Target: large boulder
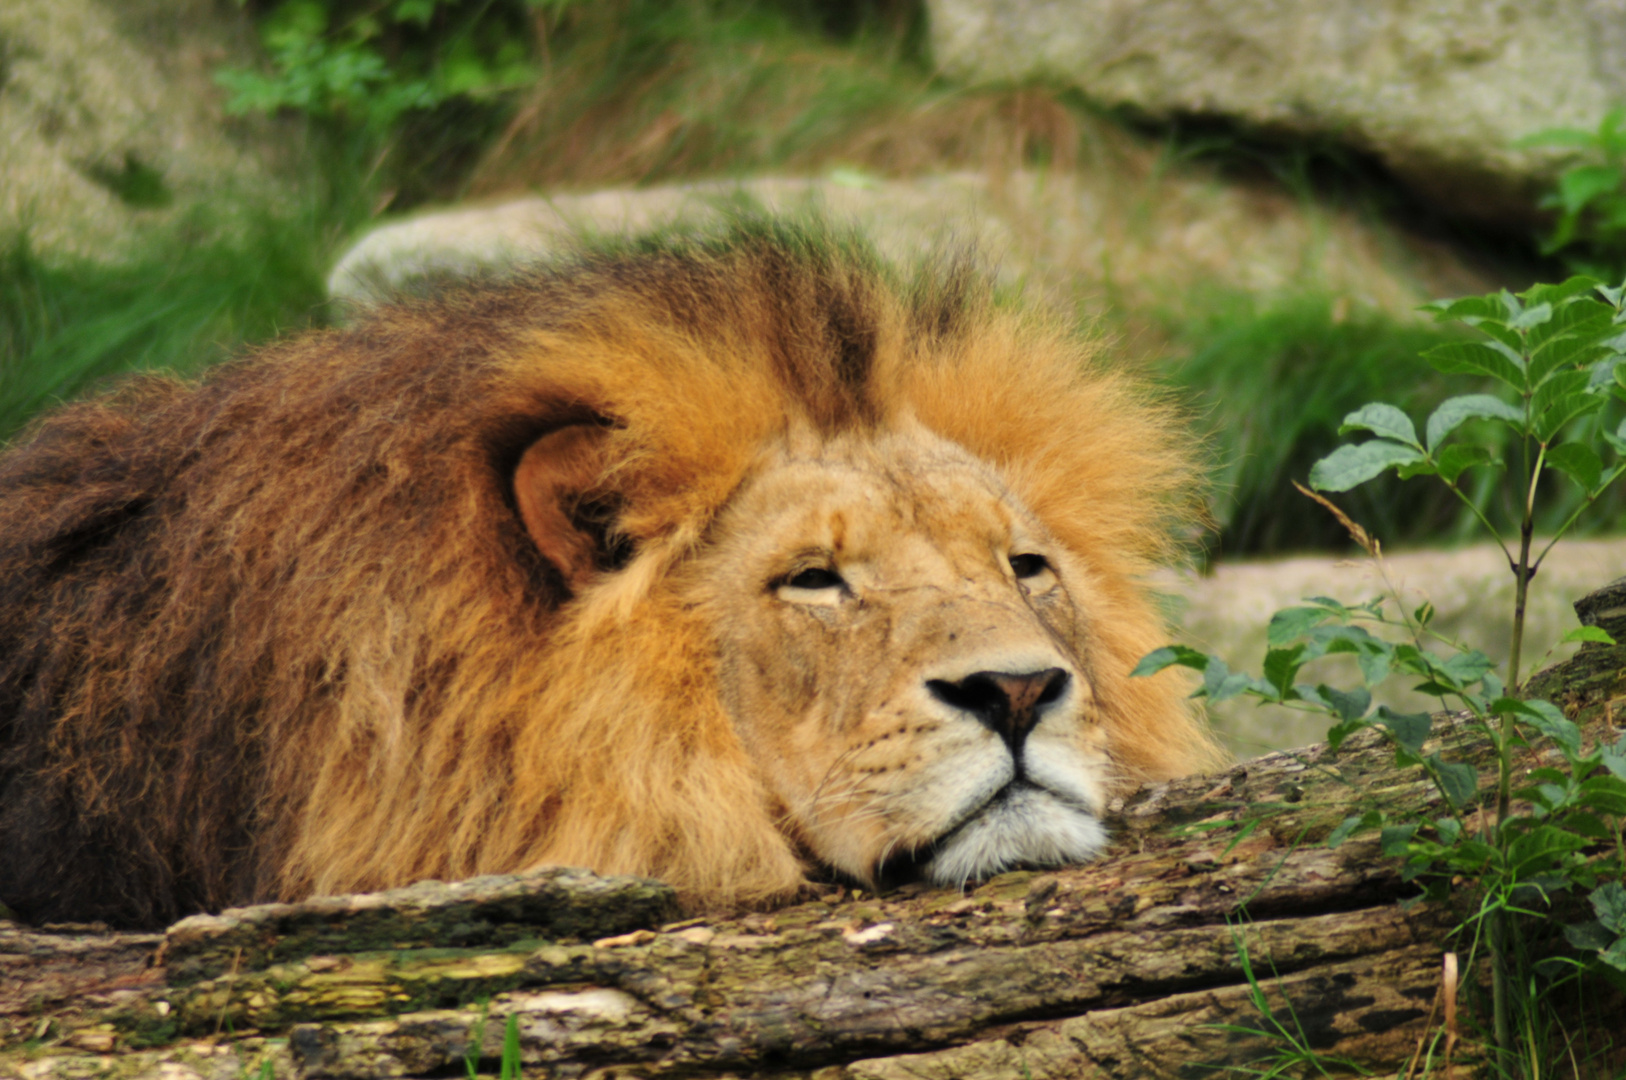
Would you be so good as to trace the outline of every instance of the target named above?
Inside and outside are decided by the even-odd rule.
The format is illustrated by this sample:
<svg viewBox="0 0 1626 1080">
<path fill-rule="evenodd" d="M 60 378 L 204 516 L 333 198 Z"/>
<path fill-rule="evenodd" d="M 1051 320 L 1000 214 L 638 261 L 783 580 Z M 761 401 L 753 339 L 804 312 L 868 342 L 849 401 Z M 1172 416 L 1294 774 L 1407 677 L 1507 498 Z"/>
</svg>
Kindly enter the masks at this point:
<svg viewBox="0 0 1626 1080">
<path fill-rule="evenodd" d="M 935 60 L 949 73 L 976 80 L 1056 80 L 1078 87 L 1093 99 L 1156 119 L 1212 116 L 1255 131 L 1341 143 L 1375 155 L 1407 184 L 1456 212 L 1488 218 L 1530 218 L 1537 194 L 1551 182 L 1561 157 L 1552 149 L 1520 148 L 1518 139 L 1552 126 L 1593 127 L 1609 107 L 1626 97 L 1626 5 L 1619 0 L 1549 0 L 1539 3 L 1483 0 L 927 0 Z"/>
<path fill-rule="evenodd" d="M 214 67 L 229 60 L 241 63 L 254 54 L 245 19 L 228 6 L 200 0 L 7 0 L 0 4 L 0 230 L 26 229 L 36 249 L 93 256 L 109 256 L 145 229 L 240 185 L 257 183 L 263 174 L 256 158 L 227 133 L 220 94 L 211 81 Z"/>
<path fill-rule="evenodd" d="M 1302 289 L 1323 292 L 1344 308 L 1378 310 L 1406 319 L 1428 298 L 1488 291 L 1494 285 L 1442 245 L 1412 238 L 1354 214 L 1307 204 L 1281 191 L 1222 183 L 1201 169 L 1162 170 L 1133 156 L 1101 159 L 1092 169 L 1063 173 L 953 174 L 882 180 L 839 170 L 824 178 L 762 178 L 524 198 L 500 204 L 444 208 L 380 226 L 356 242 L 331 272 L 328 289 L 337 300 L 364 303 L 438 279 L 501 275 L 560 251 L 575 233 L 641 231 L 675 219 L 697 224 L 741 205 L 794 214 L 809 211 L 857 224 L 887 256 L 907 260 L 933 248 L 971 243 L 1001 267 L 1005 282 L 1026 284 L 1058 307 L 1098 312 L 1109 306 L 1146 312 L 1188 293 L 1220 287 L 1266 297 Z"/>
</svg>

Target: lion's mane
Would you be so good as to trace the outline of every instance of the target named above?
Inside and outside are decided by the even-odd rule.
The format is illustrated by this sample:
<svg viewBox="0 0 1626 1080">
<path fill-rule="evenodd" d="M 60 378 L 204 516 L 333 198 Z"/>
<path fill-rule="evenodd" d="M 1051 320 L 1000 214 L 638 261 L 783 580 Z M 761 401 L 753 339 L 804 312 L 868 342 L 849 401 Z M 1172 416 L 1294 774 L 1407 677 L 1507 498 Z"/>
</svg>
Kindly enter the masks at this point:
<svg viewBox="0 0 1626 1080">
<path fill-rule="evenodd" d="M 1126 779 L 1174 775 L 1208 763 L 1213 749 L 1170 680 L 1126 678 L 1137 658 L 1161 643 L 1162 627 L 1137 579 L 1169 550 L 1195 475 L 1177 416 L 1066 333 L 996 306 L 978 277 L 952 264 L 897 280 L 853 244 L 761 222 L 719 239 L 672 240 L 581 254 L 518 282 L 375 311 L 351 328 L 301 336 L 215 370 L 197 385 L 149 375 L 45 417 L 0 462 L 0 899 L 30 917 L 151 925 L 236 903 L 564 863 L 663 876 L 702 901 L 752 901 L 792 890 L 806 869 L 781 833 L 713 688 L 716 658 L 702 617 L 661 590 L 663 580 L 698 549 L 763 442 L 795 420 L 828 432 L 884 428 L 906 415 L 996 465 L 1037 515 L 1108 582 L 1101 697 L 1116 767 Z M 509 482 L 521 453 L 545 431 L 585 420 L 605 425 L 607 454 L 575 524 L 595 541 L 598 574 L 575 590 L 525 532 Z"/>
</svg>

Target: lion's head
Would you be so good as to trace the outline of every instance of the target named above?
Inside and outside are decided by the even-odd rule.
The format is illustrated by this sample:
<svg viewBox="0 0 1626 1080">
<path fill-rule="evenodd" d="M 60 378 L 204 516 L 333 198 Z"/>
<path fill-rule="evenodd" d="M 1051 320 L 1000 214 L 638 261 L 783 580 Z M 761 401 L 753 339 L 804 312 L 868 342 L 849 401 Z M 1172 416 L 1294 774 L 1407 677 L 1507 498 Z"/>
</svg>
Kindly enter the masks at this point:
<svg viewBox="0 0 1626 1080">
<path fill-rule="evenodd" d="M 1098 819 L 1111 777 L 1107 740 L 1094 699 L 1095 672 L 1087 617 L 1094 587 L 1088 567 L 1064 547 L 991 466 L 916 423 L 880 435 L 822 438 L 808 431 L 772 447 L 717 523 L 716 543 L 696 560 L 690 591 L 717 628 L 720 698 L 789 831 L 819 860 L 868 882 L 890 865 L 916 862 L 934 880 L 955 884 L 1021 863 L 1055 864 L 1087 858 L 1104 839 Z"/>
<path fill-rule="evenodd" d="M 817 864 L 870 884 L 914 875 L 953 885 L 1009 867 L 1075 862 L 1100 848 L 1104 798 L 1127 781 L 1175 775 L 1213 762 L 1216 751 L 1173 680 L 1127 677 L 1164 632 L 1141 581 L 1181 524 L 1193 474 L 1177 420 L 1133 379 L 1044 322 L 997 307 L 976 278 L 954 266 L 901 281 L 853 245 L 761 222 L 719 239 L 681 240 L 586 255 L 518 283 L 379 312 L 348 331 L 305 337 L 220 371 L 198 388 L 148 381 L 50 417 L 0 464 L 0 847 L 24 855 L 0 870 L 0 899 L 34 916 L 148 923 L 223 904 L 563 863 L 666 877 L 697 902 L 753 901 L 791 892 Z"/>
</svg>

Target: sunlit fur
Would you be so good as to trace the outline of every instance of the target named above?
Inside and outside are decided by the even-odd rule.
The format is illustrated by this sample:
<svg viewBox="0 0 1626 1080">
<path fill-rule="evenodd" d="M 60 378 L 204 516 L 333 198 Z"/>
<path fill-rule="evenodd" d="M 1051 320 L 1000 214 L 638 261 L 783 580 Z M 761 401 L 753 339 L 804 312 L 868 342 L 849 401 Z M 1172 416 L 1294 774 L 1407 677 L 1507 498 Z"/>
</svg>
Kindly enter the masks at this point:
<svg viewBox="0 0 1626 1080">
<path fill-rule="evenodd" d="M 370 889 L 556 863 L 663 876 L 697 904 L 756 902 L 790 893 L 863 819 L 820 823 L 773 782 L 762 750 L 793 734 L 738 712 L 738 681 L 726 678 L 747 606 L 781 602 L 772 581 L 743 581 L 721 553 L 762 549 L 739 500 L 770 488 L 799 454 L 880 461 L 945 454 L 1001 521 L 1030 520 L 1054 552 L 1076 629 L 1056 647 L 1085 677 L 1045 735 L 1058 785 L 1080 775 L 1097 788 L 1198 770 L 1217 758 L 1176 677 L 1127 678 L 1136 660 L 1165 640 L 1141 579 L 1187 522 L 1192 465 L 1178 420 L 1132 377 L 1050 323 L 994 305 L 980 280 L 956 264 L 895 280 L 852 243 L 759 222 L 712 240 L 673 240 L 583 254 L 520 282 L 377 311 L 348 329 L 302 336 L 215 371 L 199 386 L 150 377 L 48 416 L 0 461 L 0 899 L 31 917 L 148 924 L 248 900 Z M 585 419 L 606 423 L 599 502 L 616 510 L 601 570 L 576 592 L 540 555 L 516 513 L 510 479 L 521 452 L 545 431 Z M 1067 815 L 1054 831 L 999 823 L 961 831 L 937 878 L 971 877 L 1001 863 L 1075 858 L 1098 839 L 1090 816 Z M 863 877 L 897 845 L 931 841 L 900 826 L 854 840 L 848 873 Z M 869 655 L 867 665 L 890 674 L 933 657 Z M 803 729 L 833 769 L 846 744 Z M 991 737 L 969 722 L 952 728 L 961 742 Z M 815 686 L 826 704 L 848 688 Z"/>
</svg>

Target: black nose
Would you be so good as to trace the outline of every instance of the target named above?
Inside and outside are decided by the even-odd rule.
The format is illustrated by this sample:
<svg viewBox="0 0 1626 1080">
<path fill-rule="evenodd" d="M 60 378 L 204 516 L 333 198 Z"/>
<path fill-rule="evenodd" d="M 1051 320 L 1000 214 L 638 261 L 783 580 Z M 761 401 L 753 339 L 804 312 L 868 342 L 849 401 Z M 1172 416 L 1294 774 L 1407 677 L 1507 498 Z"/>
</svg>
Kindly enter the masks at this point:
<svg viewBox="0 0 1626 1080">
<path fill-rule="evenodd" d="M 927 680 L 927 689 L 940 701 L 970 713 L 980 722 L 1001 736 L 1014 754 L 1018 752 L 1028 732 L 1037 724 L 1043 707 L 1059 699 L 1065 691 L 1069 678 L 1068 673 L 1058 667 L 1031 673 L 976 672 L 958 681 Z"/>
</svg>

